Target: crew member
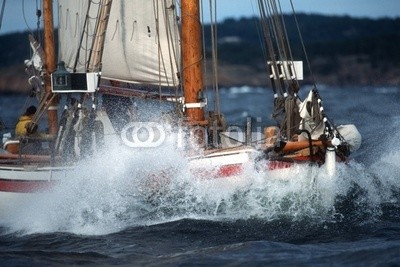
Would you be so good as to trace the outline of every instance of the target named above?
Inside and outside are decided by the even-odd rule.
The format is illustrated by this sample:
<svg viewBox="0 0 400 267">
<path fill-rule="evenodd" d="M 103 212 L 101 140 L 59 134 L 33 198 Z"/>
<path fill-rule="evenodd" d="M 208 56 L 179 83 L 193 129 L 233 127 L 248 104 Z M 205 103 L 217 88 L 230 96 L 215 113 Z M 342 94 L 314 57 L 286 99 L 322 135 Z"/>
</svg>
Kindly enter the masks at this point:
<svg viewBox="0 0 400 267">
<path fill-rule="evenodd" d="M 26 136 L 29 134 L 33 133 L 37 127 L 33 127 L 33 117 L 37 110 L 35 106 L 31 106 L 29 107 L 28 107 L 24 114 L 20 117 L 15 129 L 15 133 L 16 137 Z"/>
</svg>

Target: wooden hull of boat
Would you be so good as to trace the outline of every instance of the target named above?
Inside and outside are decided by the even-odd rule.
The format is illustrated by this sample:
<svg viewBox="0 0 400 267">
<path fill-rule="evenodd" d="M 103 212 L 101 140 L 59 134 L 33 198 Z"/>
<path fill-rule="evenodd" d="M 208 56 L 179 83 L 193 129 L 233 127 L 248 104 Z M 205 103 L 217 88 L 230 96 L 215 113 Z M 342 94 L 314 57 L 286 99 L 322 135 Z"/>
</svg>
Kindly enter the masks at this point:
<svg viewBox="0 0 400 267">
<path fill-rule="evenodd" d="M 272 174 L 272 179 L 283 179 L 280 177 L 287 177 L 289 168 L 294 164 L 293 162 L 275 161 L 260 161 L 257 166 L 254 159 L 255 154 L 255 150 L 250 148 L 230 149 L 208 153 L 207 155 L 197 156 L 189 158 L 189 167 L 194 179 L 198 180 L 210 185 L 214 188 L 226 189 L 239 188 L 245 185 L 249 182 L 249 176 L 257 169 L 263 171 L 269 171 L 277 170 L 276 174 Z M 17 205 L 22 205 L 25 201 L 29 201 L 34 196 L 50 190 L 59 181 L 63 179 L 68 179 L 68 174 L 74 167 L 52 167 L 16 166 L 10 165 L 8 166 L 0 166 L 0 214 L 3 214 Z M 155 179 L 158 179 L 157 175 L 153 175 Z"/>
<path fill-rule="evenodd" d="M 60 179 L 64 178 L 66 174 L 70 169 L 68 168 L 42 167 L 27 166 L 23 167 L 19 166 L 7 165 L 9 166 L 0 166 L 0 214 L 6 214 L 13 211 L 18 206 L 31 202 L 36 195 L 51 189 Z"/>
<path fill-rule="evenodd" d="M 0 195 L 4 193 L 28 194 L 33 193 L 43 192 L 52 188 L 57 182 L 64 178 L 71 169 L 69 168 L 57 168 L 53 167 L 35 168 L 31 167 L 27 168 L 11 166 L 2 166 L 0 169 Z"/>
</svg>

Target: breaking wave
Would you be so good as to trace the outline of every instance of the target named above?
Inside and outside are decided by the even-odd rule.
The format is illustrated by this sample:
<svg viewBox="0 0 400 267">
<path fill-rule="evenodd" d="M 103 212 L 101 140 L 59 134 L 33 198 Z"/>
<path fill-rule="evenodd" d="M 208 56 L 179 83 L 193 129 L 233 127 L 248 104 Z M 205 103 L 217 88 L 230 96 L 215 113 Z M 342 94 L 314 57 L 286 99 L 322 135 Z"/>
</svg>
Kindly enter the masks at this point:
<svg viewBox="0 0 400 267">
<path fill-rule="evenodd" d="M 108 149 L 107 153 L 99 154 L 81 163 L 79 167 L 68 173 L 65 179 L 51 191 L 35 197 L 25 205 L 16 207 L 12 214 L 1 220 L 1 224 L 12 232 L 29 233 L 67 232 L 86 235 L 101 235 L 120 231 L 130 227 L 159 224 L 184 219 L 219 221 L 230 221 L 255 219 L 269 222 L 283 219 L 293 221 L 308 220 L 317 224 L 350 220 L 357 223 L 380 219 L 383 213 L 382 207 L 386 204 L 399 206 L 400 173 L 399 152 L 386 153 L 374 164 L 368 167 L 356 162 L 337 165 L 336 175 L 330 176 L 323 167 L 298 165 L 292 168 L 279 171 L 258 171 L 252 163 L 247 166 L 244 179 L 231 181 L 220 179 L 208 179 L 190 172 L 187 161 L 175 147 L 174 141 L 170 140 L 161 146 L 139 150 L 133 154 L 131 150 Z"/>
</svg>

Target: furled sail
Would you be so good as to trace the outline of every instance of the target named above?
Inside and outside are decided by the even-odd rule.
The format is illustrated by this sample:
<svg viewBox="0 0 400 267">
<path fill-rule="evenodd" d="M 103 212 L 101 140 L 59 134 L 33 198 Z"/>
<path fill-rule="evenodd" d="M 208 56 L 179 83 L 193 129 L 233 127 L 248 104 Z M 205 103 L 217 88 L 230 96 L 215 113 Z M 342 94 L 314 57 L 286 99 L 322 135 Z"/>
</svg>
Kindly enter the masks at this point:
<svg viewBox="0 0 400 267">
<path fill-rule="evenodd" d="M 105 39 L 101 70 L 103 78 L 148 85 L 175 86 L 179 84 L 178 76 L 180 71 L 178 67 L 180 63 L 179 32 L 174 0 L 119 0 L 112 3 Z M 89 0 L 77 1 L 59 0 L 59 10 L 60 60 L 65 61 L 68 69 L 75 72 L 87 72 L 87 63 L 92 49 L 98 15 L 102 1 L 95 1 Z"/>
</svg>

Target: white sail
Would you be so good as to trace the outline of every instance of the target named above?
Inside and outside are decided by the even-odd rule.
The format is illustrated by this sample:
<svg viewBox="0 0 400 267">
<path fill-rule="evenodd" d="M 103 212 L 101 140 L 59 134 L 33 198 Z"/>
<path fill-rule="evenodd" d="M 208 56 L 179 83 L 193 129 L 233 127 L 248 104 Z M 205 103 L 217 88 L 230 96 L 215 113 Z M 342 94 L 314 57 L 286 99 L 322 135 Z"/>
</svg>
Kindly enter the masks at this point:
<svg viewBox="0 0 400 267">
<path fill-rule="evenodd" d="M 97 16 L 100 5 L 92 3 L 92 1 L 80 1 L 58 0 L 59 40 L 59 61 L 64 61 L 67 69 L 72 72 L 77 72 L 81 73 L 86 72 L 87 64 L 89 57 L 95 34 L 95 27 L 97 20 Z"/>
<path fill-rule="evenodd" d="M 104 46 L 101 71 L 104 78 L 148 85 L 175 86 L 179 83 L 178 79 L 180 56 L 178 24 L 173 0 L 119 0 L 112 2 Z M 65 61 L 67 69 L 78 72 L 85 72 L 93 41 L 97 15 L 100 7 L 99 1 L 77 1 L 59 0 L 59 10 L 60 60 Z M 75 59 L 79 56 L 79 60 Z"/>
</svg>

